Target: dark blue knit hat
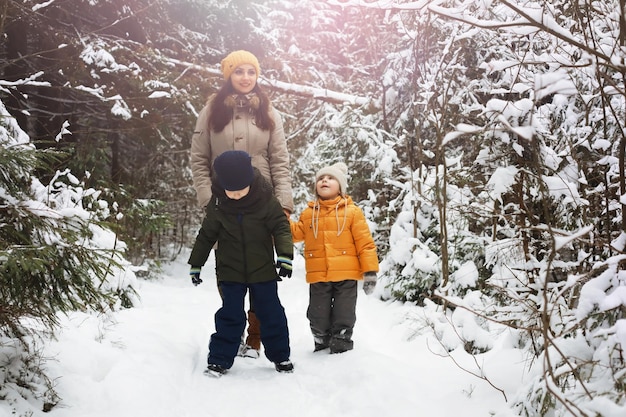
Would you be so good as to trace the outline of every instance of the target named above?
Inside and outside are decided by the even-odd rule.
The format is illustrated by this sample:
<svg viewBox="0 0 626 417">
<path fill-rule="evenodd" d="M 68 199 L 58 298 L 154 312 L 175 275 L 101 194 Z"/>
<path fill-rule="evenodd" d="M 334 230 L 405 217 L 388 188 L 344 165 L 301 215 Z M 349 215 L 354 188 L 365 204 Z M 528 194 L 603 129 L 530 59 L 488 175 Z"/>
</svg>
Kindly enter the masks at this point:
<svg viewBox="0 0 626 417">
<path fill-rule="evenodd" d="M 232 151 L 227 151 L 218 156 L 213 163 L 213 168 L 218 180 L 218 184 L 226 191 L 236 191 L 244 189 L 252 183 L 254 176 L 254 172 L 251 163 L 251 157 L 247 152 L 234 150 Z"/>
</svg>

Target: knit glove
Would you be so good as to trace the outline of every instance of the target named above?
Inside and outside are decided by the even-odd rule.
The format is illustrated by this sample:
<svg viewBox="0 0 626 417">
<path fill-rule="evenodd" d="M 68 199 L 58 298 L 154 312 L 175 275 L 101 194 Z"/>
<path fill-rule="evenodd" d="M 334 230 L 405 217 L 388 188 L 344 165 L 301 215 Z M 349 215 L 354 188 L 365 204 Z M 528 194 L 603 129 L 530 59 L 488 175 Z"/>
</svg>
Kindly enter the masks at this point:
<svg viewBox="0 0 626 417">
<path fill-rule="evenodd" d="M 201 268 L 202 267 L 198 267 L 192 266 L 190 270 L 190 274 L 191 280 L 194 286 L 196 286 L 202 283 L 204 281 L 200 278 Z"/>
<path fill-rule="evenodd" d="M 363 289 L 365 293 L 365 294 L 369 295 L 370 294 L 374 291 L 376 285 L 377 277 L 376 273 L 374 272 L 366 272 L 364 275 L 364 280 Z"/>
<path fill-rule="evenodd" d="M 277 256 L 276 266 L 279 270 L 278 269 L 278 274 L 280 277 L 284 277 L 291 278 L 292 274 L 292 260 L 288 258 L 280 256 L 278 258 Z"/>
</svg>

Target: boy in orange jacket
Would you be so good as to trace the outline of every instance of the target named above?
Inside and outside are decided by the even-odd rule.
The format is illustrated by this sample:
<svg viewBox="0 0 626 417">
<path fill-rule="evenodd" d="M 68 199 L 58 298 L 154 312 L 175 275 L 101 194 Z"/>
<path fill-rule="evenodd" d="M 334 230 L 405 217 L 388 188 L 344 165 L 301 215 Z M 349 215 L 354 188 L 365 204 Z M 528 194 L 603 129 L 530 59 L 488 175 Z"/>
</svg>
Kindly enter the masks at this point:
<svg viewBox="0 0 626 417">
<path fill-rule="evenodd" d="M 346 193 L 347 183 L 347 166 L 341 162 L 323 168 L 317 172 L 315 185 L 316 199 L 310 202 L 297 222 L 291 221 L 291 230 L 294 242 L 304 241 L 304 254 L 306 265 L 306 281 L 310 284 L 309 303 L 307 314 L 315 343 L 314 352 L 329 348 L 330 353 L 341 353 L 353 348 L 352 334 L 356 319 L 357 281 L 364 280 L 364 292 L 369 295 L 374 289 L 379 268 L 375 244 L 363 213 Z"/>
</svg>

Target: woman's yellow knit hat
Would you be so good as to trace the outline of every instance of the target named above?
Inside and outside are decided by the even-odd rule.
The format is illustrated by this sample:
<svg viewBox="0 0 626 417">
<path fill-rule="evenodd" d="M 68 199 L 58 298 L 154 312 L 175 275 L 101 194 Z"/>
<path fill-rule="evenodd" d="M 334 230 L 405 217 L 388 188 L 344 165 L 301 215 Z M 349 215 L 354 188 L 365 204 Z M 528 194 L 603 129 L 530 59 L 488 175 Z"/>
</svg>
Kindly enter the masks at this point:
<svg viewBox="0 0 626 417">
<path fill-rule="evenodd" d="M 240 50 L 232 52 L 221 61 L 221 70 L 223 74 L 225 80 L 228 80 L 235 69 L 239 66 L 245 64 L 249 64 L 255 67 L 256 72 L 258 78 L 260 75 L 260 66 L 258 61 L 256 57 L 251 53 L 247 51 L 243 50 Z"/>
</svg>

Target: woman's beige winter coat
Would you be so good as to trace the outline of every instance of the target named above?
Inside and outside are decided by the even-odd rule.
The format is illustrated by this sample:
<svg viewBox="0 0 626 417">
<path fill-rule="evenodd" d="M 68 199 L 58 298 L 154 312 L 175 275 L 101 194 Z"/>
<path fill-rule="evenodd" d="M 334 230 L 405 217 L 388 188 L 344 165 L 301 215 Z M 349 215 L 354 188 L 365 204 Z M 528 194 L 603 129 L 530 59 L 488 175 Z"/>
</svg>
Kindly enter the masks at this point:
<svg viewBox="0 0 626 417">
<path fill-rule="evenodd" d="M 307 283 L 334 282 L 346 280 L 362 280 L 364 272 L 378 272 L 379 266 L 375 244 L 362 210 L 354 204 L 351 198 L 340 196 L 331 200 L 319 200 L 309 203 L 297 222 L 291 221 L 291 230 L 294 242 L 304 241 L 304 253 L 306 269 L 306 279 Z"/>
<path fill-rule="evenodd" d="M 252 157 L 252 165 L 258 169 L 274 188 L 274 193 L 283 208 L 291 212 L 293 211 L 293 200 L 291 184 L 291 174 L 289 164 L 289 158 L 281 116 L 272 106 L 270 110 L 275 126 L 272 131 L 264 131 L 256 127 L 253 116 L 248 107 L 234 107 L 233 112 L 233 118 L 221 132 L 217 133 L 209 129 L 208 123 L 210 111 L 211 99 L 200 112 L 196 124 L 191 145 L 191 164 L 193 184 L 197 194 L 198 203 L 203 207 L 207 205 L 211 197 L 211 178 L 213 161 L 222 153 L 229 150 L 244 150 Z"/>
</svg>

